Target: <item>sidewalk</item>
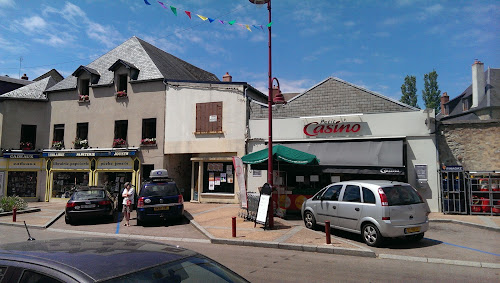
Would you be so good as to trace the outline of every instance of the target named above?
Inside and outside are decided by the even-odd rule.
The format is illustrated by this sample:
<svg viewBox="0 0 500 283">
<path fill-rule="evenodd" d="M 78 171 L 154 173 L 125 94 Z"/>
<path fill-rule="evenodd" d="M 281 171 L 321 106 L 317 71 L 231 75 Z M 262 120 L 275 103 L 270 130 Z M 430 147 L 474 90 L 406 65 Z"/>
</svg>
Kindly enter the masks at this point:
<svg viewBox="0 0 500 283">
<path fill-rule="evenodd" d="M 331 237 L 331 244 L 326 244 L 324 232 L 307 229 L 302 225 L 275 217 L 273 230 L 264 230 L 262 225 L 247 221 L 238 216 L 240 209 L 238 204 L 206 204 L 185 202 L 185 214 L 191 224 L 207 237 L 211 243 L 275 248 L 346 255 L 370 257 L 376 257 L 375 253 L 363 244 L 334 236 Z M 17 222 L 13 222 L 12 214 L 0 214 L 0 225 L 7 225 L 24 226 L 24 221 L 30 227 L 44 229 L 49 227 L 63 215 L 65 203 L 57 202 L 37 202 L 28 204 L 31 212 L 17 213 Z M 431 222 L 449 222 L 496 231 L 500 231 L 500 217 L 471 215 L 447 215 L 440 213 L 431 213 L 429 217 Z M 236 217 L 236 237 L 232 237 L 232 217 Z M 129 236 L 133 237 L 152 237 L 142 233 Z"/>
</svg>

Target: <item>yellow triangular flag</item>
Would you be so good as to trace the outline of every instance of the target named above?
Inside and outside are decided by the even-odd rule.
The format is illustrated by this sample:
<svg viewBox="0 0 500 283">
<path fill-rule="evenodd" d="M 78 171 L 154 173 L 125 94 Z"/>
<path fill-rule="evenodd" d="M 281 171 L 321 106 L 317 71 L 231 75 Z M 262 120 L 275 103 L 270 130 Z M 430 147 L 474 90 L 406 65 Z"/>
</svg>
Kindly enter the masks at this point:
<svg viewBox="0 0 500 283">
<path fill-rule="evenodd" d="M 251 31 L 250 27 L 248 26 L 250 25 L 245 25 L 248 30 Z"/>
<path fill-rule="evenodd" d="M 204 21 L 206 21 L 208 18 L 201 15 L 197 15 L 198 17 Z"/>
</svg>

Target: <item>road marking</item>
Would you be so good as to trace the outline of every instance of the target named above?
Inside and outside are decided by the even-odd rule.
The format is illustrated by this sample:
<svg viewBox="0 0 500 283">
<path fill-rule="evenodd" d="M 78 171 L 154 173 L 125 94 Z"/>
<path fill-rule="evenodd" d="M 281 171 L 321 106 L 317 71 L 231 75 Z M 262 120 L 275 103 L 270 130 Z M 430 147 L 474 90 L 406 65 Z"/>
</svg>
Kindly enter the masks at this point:
<svg viewBox="0 0 500 283">
<path fill-rule="evenodd" d="M 453 246 L 470 250 L 479 252 L 496 256 L 500 256 L 500 254 L 493 253 L 484 251 L 477 249 L 472 248 L 464 246 L 462 246 L 450 243 L 444 242 L 437 240 L 426 238 L 424 238 L 424 239 L 432 241 L 439 243 Z"/>
<path fill-rule="evenodd" d="M 115 234 L 119 234 L 120 227 L 121 221 L 120 223 L 121 216 L 121 212 L 119 212 L 118 215 L 117 225 Z"/>
</svg>

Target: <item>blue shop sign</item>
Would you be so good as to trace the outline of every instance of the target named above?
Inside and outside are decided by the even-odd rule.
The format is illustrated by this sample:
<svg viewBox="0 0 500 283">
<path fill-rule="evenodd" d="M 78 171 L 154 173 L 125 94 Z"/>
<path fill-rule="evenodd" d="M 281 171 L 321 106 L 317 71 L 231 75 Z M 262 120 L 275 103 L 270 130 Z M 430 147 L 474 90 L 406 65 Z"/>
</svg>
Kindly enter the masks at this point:
<svg viewBox="0 0 500 283">
<path fill-rule="evenodd" d="M 21 159 L 36 159 L 40 158 L 40 154 L 20 153 L 4 153 L 3 156 L 4 158 Z"/>
<path fill-rule="evenodd" d="M 102 152 L 43 152 L 43 157 L 102 157 L 123 156 L 134 156 L 136 155 L 136 151 L 106 151 Z"/>
</svg>

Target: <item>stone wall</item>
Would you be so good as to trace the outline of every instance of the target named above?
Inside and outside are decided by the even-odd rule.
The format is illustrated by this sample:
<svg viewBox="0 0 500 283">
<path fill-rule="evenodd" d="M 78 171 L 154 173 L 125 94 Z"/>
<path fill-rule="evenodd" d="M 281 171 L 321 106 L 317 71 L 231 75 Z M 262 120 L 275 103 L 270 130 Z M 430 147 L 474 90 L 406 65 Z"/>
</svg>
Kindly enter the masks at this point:
<svg viewBox="0 0 500 283">
<path fill-rule="evenodd" d="M 438 134 L 439 156 L 440 164 L 449 166 L 454 165 L 463 166 L 466 171 L 500 171 L 500 121 L 479 122 L 471 122 L 440 124 Z"/>
</svg>

